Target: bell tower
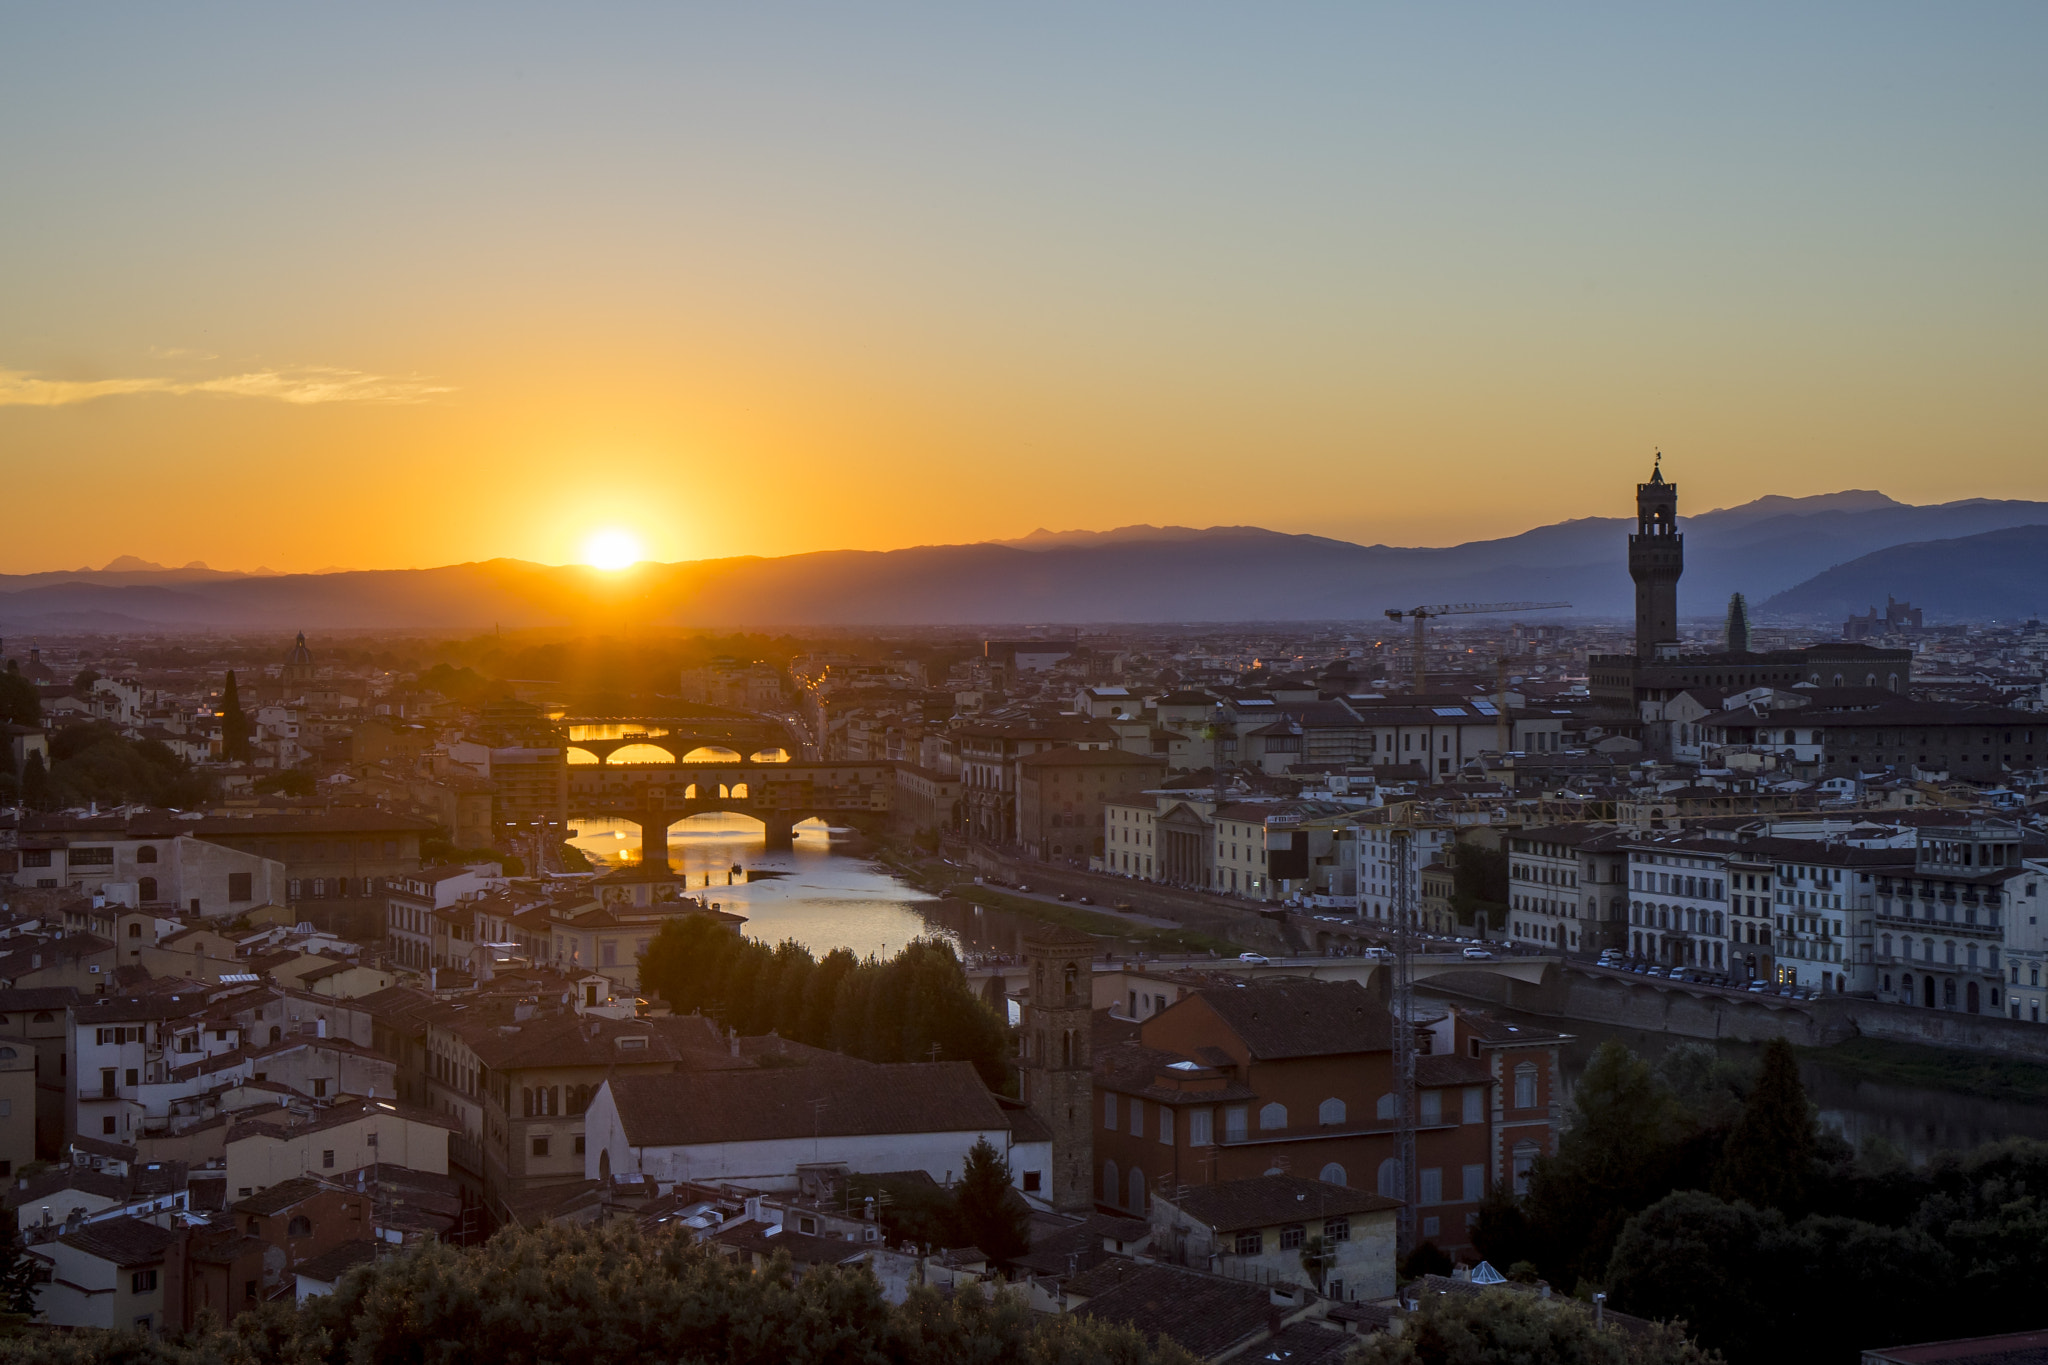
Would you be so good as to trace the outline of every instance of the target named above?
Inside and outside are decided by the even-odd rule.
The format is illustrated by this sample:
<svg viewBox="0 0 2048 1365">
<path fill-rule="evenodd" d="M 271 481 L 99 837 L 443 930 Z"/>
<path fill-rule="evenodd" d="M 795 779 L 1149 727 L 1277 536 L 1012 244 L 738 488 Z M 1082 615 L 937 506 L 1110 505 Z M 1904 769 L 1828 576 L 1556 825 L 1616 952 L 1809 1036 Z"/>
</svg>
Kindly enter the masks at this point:
<svg viewBox="0 0 2048 1365">
<path fill-rule="evenodd" d="M 1045 1196 L 1057 1210 L 1087 1214 L 1095 1207 L 1092 1154 L 1093 1110 L 1091 1027 L 1093 939 L 1074 930 L 1048 924 L 1028 930 L 1024 940 L 1028 985 L 1020 1023 L 1020 1073 L 1022 1096 L 1028 1108 L 1052 1133 L 1052 1168 Z"/>
<path fill-rule="evenodd" d="M 1683 537 L 1677 530 L 1677 488 L 1662 478 L 1660 452 L 1650 481 L 1637 486 L 1638 527 L 1629 538 L 1629 569 L 1636 588 L 1635 654 L 1640 658 L 1650 658 L 1677 644 L 1679 637 L 1676 623 L 1677 585 L 1683 570 Z"/>
</svg>

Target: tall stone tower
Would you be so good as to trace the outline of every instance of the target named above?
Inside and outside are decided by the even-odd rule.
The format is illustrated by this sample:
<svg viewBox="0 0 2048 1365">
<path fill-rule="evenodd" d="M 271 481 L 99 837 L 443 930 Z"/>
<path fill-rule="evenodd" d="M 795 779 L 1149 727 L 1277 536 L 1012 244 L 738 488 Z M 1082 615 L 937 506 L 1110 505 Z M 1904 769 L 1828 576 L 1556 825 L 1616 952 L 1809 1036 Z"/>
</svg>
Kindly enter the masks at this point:
<svg viewBox="0 0 2048 1365">
<path fill-rule="evenodd" d="M 1683 536 L 1677 531 L 1677 489 L 1661 477 L 1661 453 L 1650 481 L 1637 485 L 1638 529 L 1629 539 L 1629 570 L 1636 587 L 1636 617 L 1635 652 L 1641 659 L 1656 656 L 1662 646 L 1675 646 L 1679 638 L 1676 623 L 1677 584 L 1683 570 Z"/>
<path fill-rule="evenodd" d="M 1725 634 L 1725 651 L 1731 653 L 1746 653 L 1751 651 L 1751 634 L 1744 595 L 1738 591 L 1731 596 Z"/>
<path fill-rule="evenodd" d="M 1086 1214 L 1094 1209 L 1092 1114 L 1093 1109 L 1091 1029 L 1093 939 L 1076 931 L 1051 925 L 1033 928 L 1024 939 L 1029 982 L 1021 1019 L 1020 1066 L 1022 1097 L 1031 1110 L 1052 1132 L 1052 1169 L 1045 1195 L 1057 1210 Z"/>
</svg>

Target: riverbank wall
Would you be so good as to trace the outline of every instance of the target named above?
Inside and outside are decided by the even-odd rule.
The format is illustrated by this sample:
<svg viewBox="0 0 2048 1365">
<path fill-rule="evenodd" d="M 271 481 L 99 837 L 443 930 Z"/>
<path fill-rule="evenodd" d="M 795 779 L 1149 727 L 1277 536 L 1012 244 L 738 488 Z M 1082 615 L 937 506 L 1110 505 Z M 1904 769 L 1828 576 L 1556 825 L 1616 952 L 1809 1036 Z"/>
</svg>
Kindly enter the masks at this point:
<svg viewBox="0 0 2048 1365">
<path fill-rule="evenodd" d="M 1781 1036 L 1798 1046 L 1822 1048 L 1865 1037 L 2034 1062 L 2048 1062 L 2048 1025 L 1844 997 L 1804 1001 L 1772 996 L 1735 994 L 1650 978 L 1587 970 L 1565 963 L 1549 967 L 1540 983 L 1478 973 L 1456 973 L 1432 978 L 1417 987 L 1426 994 L 1446 994 L 1560 1021 L 1578 1021 L 1713 1041 L 1759 1042 Z"/>
<path fill-rule="evenodd" d="M 1089 896 L 1100 906 L 1127 902 L 1135 912 L 1175 923 L 1178 927 L 1228 941 L 1248 950 L 1279 954 L 1301 951 L 1282 915 L 1272 915 L 1193 892 L 1016 858 L 980 847 L 949 846 L 947 854 L 983 876 L 995 876 L 1011 884 L 1026 883 L 1036 890 Z"/>
</svg>

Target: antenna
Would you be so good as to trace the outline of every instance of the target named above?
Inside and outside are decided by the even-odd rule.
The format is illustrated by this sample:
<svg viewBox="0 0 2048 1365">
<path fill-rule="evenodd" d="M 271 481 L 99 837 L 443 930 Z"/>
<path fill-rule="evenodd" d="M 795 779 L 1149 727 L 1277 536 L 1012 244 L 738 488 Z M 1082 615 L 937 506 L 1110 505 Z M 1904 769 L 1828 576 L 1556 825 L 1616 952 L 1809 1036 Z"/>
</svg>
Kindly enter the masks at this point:
<svg viewBox="0 0 2048 1365">
<path fill-rule="evenodd" d="M 1413 859 L 1413 829 L 1397 825 L 1389 829 L 1394 878 L 1395 970 L 1392 995 L 1394 1086 L 1396 1101 L 1396 1157 L 1402 1204 L 1397 1214 L 1397 1254 L 1405 1257 L 1416 1245 L 1415 1203 L 1417 1198 L 1416 1143 L 1416 1058 L 1413 1031 L 1413 979 L 1412 962 L 1415 912 L 1409 874 Z"/>
</svg>

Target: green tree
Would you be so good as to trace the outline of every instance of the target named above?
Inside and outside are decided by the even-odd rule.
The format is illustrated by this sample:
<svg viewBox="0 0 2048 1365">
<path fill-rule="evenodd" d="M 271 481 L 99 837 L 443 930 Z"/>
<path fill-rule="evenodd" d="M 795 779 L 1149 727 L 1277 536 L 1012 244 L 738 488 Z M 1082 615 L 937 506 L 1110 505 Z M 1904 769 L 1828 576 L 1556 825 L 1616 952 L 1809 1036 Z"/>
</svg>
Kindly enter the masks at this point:
<svg viewBox="0 0 2048 1365">
<path fill-rule="evenodd" d="M 1532 1293 L 1501 1289 L 1473 1295 L 1443 1295 L 1424 1300 L 1419 1310 L 1406 1316 L 1400 1334 L 1383 1333 L 1369 1338 L 1350 1356 L 1347 1365 L 1576 1365 L 1708 1365 L 1717 1358 L 1686 1338 L 1678 1327 L 1660 1325 L 1647 1332 L 1632 1333 L 1612 1324 L 1596 1324 L 1591 1310 L 1571 1299 L 1543 1299 Z"/>
<path fill-rule="evenodd" d="M 1569 1123 L 1555 1156 L 1537 1163 L 1523 1204 L 1538 1266 L 1555 1283 L 1568 1285 L 1601 1277 L 1623 1227 L 1633 1214 L 1669 1191 L 1681 1117 L 1669 1091 L 1642 1059 L 1612 1040 L 1596 1051 L 1575 1089 Z"/>
<path fill-rule="evenodd" d="M 1798 1074 L 1790 1043 L 1780 1036 L 1766 1044 L 1760 1073 L 1725 1144 L 1714 1180 L 1714 1190 L 1724 1198 L 1746 1200 L 1760 1207 L 1775 1208 L 1795 1217 L 1804 1210 L 1815 1174 L 1816 1134 L 1814 1118 Z"/>
<path fill-rule="evenodd" d="M 249 718 L 241 707 L 237 679 L 234 670 L 229 670 L 226 675 L 220 710 L 223 761 L 231 763 L 245 763 L 250 761 L 252 728 Z"/>
<path fill-rule="evenodd" d="M 34 684 L 21 674 L 17 661 L 9 660 L 4 672 L 0 672 L 0 722 L 26 726 L 39 726 L 42 720 L 40 694 Z"/>
<path fill-rule="evenodd" d="M 24 763 L 20 783 L 20 795 L 22 804 L 33 810 L 46 810 L 50 808 L 48 770 L 41 752 L 31 752 Z"/>
<path fill-rule="evenodd" d="M 96 671 L 87 668 L 75 675 L 71 687 L 72 696 L 82 699 L 89 698 L 96 684 L 102 676 Z"/>
<path fill-rule="evenodd" d="M 839 1365 L 1193 1365 L 1193 1358 L 1169 1343 L 1148 1341 L 1133 1330 L 1074 1316 L 1040 1319 L 1016 1293 L 944 1295 L 919 1287 L 902 1307 L 891 1307 L 865 1267 L 818 1266 L 797 1277 L 782 1256 L 758 1272 L 721 1257 L 678 1233 L 647 1235 L 627 1224 L 506 1231 L 476 1250 L 433 1244 L 359 1267 L 342 1278 L 334 1293 L 295 1307 L 273 1305 L 179 1339 L 132 1331 L 33 1332 L 0 1343 L 0 1365 L 341 1365 L 573 1361 L 580 1365 L 639 1365 L 651 1361 L 689 1361 L 696 1365 Z"/>
<path fill-rule="evenodd" d="M 1000 1263 L 1006 1263 L 1030 1250 L 1029 1208 L 1011 1186 L 1012 1172 L 1004 1156 L 983 1137 L 967 1153 L 961 1179 L 955 1190 L 956 1234 Z"/>
<path fill-rule="evenodd" d="M 1450 1275 L 1455 1267 L 1453 1259 L 1432 1240 L 1425 1240 L 1416 1246 L 1402 1262 L 1399 1268 L 1402 1279 L 1411 1280 L 1432 1274 L 1442 1276 Z"/>
<path fill-rule="evenodd" d="M 1746 1203 L 1730 1204 L 1703 1192 L 1689 1191 L 1669 1195 L 1629 1221 L 1617 1242 L 1605 1277 L 1613 1304 L 1624 1311 L 1655 1320 L 1683 1320 L 1704 1341 L 1739 1361 L 1767 1358 L 1755 1353 L 1768 1345 L 1776 1328 L 1775 1314 L 1765 1308 L 1769 1278 L 1758 1255 L 1767 1232 L 1782 1235 L 1785 1222 L 1775 1210 L 1761 1212 Z"/>
</svg>

